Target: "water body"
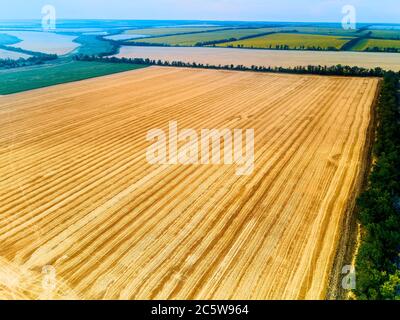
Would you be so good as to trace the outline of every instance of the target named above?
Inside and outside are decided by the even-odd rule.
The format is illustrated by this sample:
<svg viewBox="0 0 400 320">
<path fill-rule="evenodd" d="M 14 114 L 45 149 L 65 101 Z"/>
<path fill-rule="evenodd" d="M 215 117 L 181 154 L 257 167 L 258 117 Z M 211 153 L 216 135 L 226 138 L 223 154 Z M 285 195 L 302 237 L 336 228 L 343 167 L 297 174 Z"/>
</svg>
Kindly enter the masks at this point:
<svg viewBox="0 0 400 320">
<path fill-rule="evenodd" d="M 166 61 L 178 61 L 217 65 L 225 65 L 229 64 L 250 66 L 254 65 L 261 66 L 276 66 L 289 67 L 313 65 L 323 65 L 330 66 L 339 64 L 369 68 L 379 67 L 388 70 L 400 71 L 400 53 L 380 53 L 358 52 L 298 51 L 268 50 L 221 48 L 168 47 L 145 47 L 123 46 L 120 51 L 117 57 L 137 58 L 147 58 Z"/>
<path fill-rule="evenodd" d="M 77 38 L 76 36 L 62 35 L 50 32 L 42 32 L 20 31 L 7 31 L 3 33 L 6 33 L 12 35 L 22 40 L 22 41 L 18 43 L 10 46 L 26 50 L 51 54 L 65 55 L 71 52 L 79 46 L 79 44 L 72 41 Z"/>
<path fill-rule="evenodd" d="M 103 36 L 108 34 L 107 31 L 98 31 L 94 32 L 87 32 L 81 33 L 84 35 L 96 35 Z"/>
<path fill-rule="evenodd" d="M 119 35 L 114 35 L 103 37 L 106 39 L 108 39 L 117 41 L 121 40 L 121 41 L 125 40 L 136 39 L 148 37 L 145 35 L 127 34 L 117 34 Z"/>
</svg>

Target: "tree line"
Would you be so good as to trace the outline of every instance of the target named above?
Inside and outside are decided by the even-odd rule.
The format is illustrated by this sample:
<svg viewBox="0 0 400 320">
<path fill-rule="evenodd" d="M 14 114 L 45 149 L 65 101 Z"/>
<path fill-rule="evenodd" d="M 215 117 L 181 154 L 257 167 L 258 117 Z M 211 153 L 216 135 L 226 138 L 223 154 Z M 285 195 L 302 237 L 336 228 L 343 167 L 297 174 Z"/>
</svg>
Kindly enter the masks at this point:
<svg viewBox="0 0 400 320">
<path fill-rule="evenodd" d="M 24 59 L 25 58 L 13 59 L 0 59 L 0 69 L 9 69 L 28 66 L 36 65 L 40 65 L 43 64 L 48 61 L 54 60 L 58 58 L 58 56 L 54 54 L 49 55 L 45 54 L 42 55 L 36 56 L 35 56 Z"/>
<path fill-rule="evenodd" d="M 362 40 L 367 39 L 371 36 L 372 32 L 371 31 L 358 37 L 354 38 L 347 42 L 342 46 L 340 50 L 343 51 L 352 51 L 354 47 L 356 47 Z"/>
<path fill-rule="evenodd" d="M 172 66 L 170 67 L 202 68 L 207 69 L 228 70 L 262 72 L 289 73 L 298 74 L 307 74 L 326 75 L 345 76 L 368 77 L 383 77 L 387 72 L 379 67 L 370 69 L 354 66 L 353 67 L 341 65 L 330 66 L 314 65 L 291 67 L 284 67 L 258 66 L 254 65 L 250 67 L 239 65 L 230 64 L 226 65 L 214 65 L 191 62 L 173 61 L 171 62 L 167 61 L 137 58 L 102 57 L 91 55 L 76 55 L 73 59 L 80 61 L 93 61 L 117 63 L 123 63 L 143 65 Z"/>
<path fill-rule="evenodd" d="M 208 46 L 215 46 L 219 44 L 222 44 L 227 42 L 231 42 L 238 41 L 238 39 L 234 37 L 232 37 L 230 38 L 223 39 L 217 40 L 212 40 L 208 41 L 198 42 L 194 45 L 197 47 Z"/>
<path fill-rule="evenodd" d="M 170 33 L 152 35 L 146 36 L 146 39 L 159 38 L 175 36 L 188 35 L 195 34 L 210 33 L 224 31 L 236 30 L 238 28 L 232 27 L 229 27 L 225 28 L 218 28 L 209 30 L 191 31 L 186 32 Z M 111 40 L 117 42 L 118 42 L 124 45 L 128 45 L 132 43 L 133 42 L 128 42 L 127 44 L 125 40 Z M 240 28 L 243 29 L 258 29 L 256 28 L 246 27 L 248 28 Z M 114 33 L 114 35 L 118 34 L 122 34 L 120 33 Z"/>
<path fill-rule="evenodd" d="M 58 57 L 56 54 L 50 54 L 34 51 L 23 49 L 18 47 L 14 47 L 10 46 L 0 45 L 0 49 L 13 52 L 16 52 L 32 56 L 37 57 L 39 57 L 50 60 L 55 59 Z"/>
<path fill-rule="evenodd" d="M 398 53 L 400 52 L 400 48 L 392 47 L 369 47 L 364 50 L 364 51 L 371 52 L 383 52 Z"/>
<path fill-rule="evenodd" d="M 263 33 L 253 34 L 237 38 L 235 37 L 228 38 L 224 39 L 214 40 L 199 42 L 198 42 L 194 45 L 198 47 L 207 46 L 215 46 L 219 44 L 223 44 L 224 43 L 237 41 L 250 39 L 273 34 L 278 33 L 276 32 L 265 32 Z M 283 31 L 280 33 L 289 33 L 290 31 Z M 298 32 L 296 31 L 291 31 L 293 32 Z"/>
<path fill-rule="evenodd" d="M 389 72 L 384 75 L 382 87 L 377 106 L 377 123 L 376 138 L 373 149 L 374 163 L 370 174 L 367 188 L 358 199 L 359 218 L 362 225 L 362 239 L 356 262 L 357 287 L 355 291 L 357 298 L 367 300 L 395 299 L 400 300 L 400 170 L 400 121 L 399 108 L 400 102 L 398 96 L 400 74 Z"/>
<path fill-rule="evenodd" d="M 281 50 L 288 50 L 307 51 L 339 51 L 341 50 L 337 48 L 332 46 L 323 47 L 319 46 L 304 46 L 306 45 L 294 46 L 295 47 L 285 44 L 279 44 L 275 45 L 269 44 L 267 43 L 265 47 L 254 47 L 253 45 L 246 47 L 243 45 L 239 44 L 235 46 L 233 44 L 231 45 L 227 45 L 228 48 L 241 48 L 260 49 Z M 226 42 L 228 41 L 223 41 Z"/>
<path fill-rule="evenodd" d="M 232 70 L 263 72 L 274 72 L 306 74 L 370 77 L 383 77 L 382 87 L 378 98 L 376 111 L 377 123 L 376 135 L 373 150 L 374 163 L 368 179 L 368 185 L 366 189 L 357 199 L 358 217 L 362 227 L 362 240 L 356 260 L 357 287 L 355 293 L 358 299 L 400 299 L 400 157 L 400 102 L 398 96 L 400 72 L 386 71 L 380 68 L 369 69 L 338 65 L 329 67 L 325 66 L 310 66 L 289 68 L 277 67 L 261 67 L 257 66 L 247 67 L 240 65 L 206 65 L 197 63 L 173 62 L 136 58 L 107 58 L 92 56 L 75 56 L 76 60 L 109 62 L 114 63 L 129 63 L 133 64 Z"/>
<path fill-rule="evenodd" d="M 152 47 L 170 47 L 173 46 L 169 44 L 163 43 L 159 43 L 143 42 L 139 41 L 125 42 L 119 41 L 121 44 L 121 45 L 132 46 Z M 179 45 L 173 45 L 175 47 L 179 47 Z M 118 42 L 118 41 L 114 41 L 114 42 Z M 112 39 L 111 41 L 113 41 Z"/>
</svg>

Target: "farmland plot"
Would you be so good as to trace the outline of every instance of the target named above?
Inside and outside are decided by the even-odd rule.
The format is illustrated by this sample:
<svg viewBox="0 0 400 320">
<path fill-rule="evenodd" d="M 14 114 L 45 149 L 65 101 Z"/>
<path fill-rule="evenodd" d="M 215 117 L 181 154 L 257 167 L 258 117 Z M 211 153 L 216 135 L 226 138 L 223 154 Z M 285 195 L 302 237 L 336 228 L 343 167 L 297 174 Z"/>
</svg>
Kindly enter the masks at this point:
<svg viewBox="0 0 400 320">
<path fill-rule="evenodd" d="M 197 43 L 213 41 L 218 41 L 226 39 L 234 38 L 238 39 L 243 37 L 252 36 L 264 33 L 274 31 L 270 28 L 257 28 L 255 29 L 244 29 L 224 30 L 205 32 L 202 33 L 173 35 L 164 37 L 157 37 L 146 39 L 146 38 L 137 40 L 135 39 L 129 42 L 140 42 L 150 44 L 161 44 L 175 46 L 195 46 Z"/>
<path fill-rule="evenodd" d="M 313 48 L 317 48 L 326 49 L 331 48 L 340 49 L 344 44 L 352 39 L 351 37 L 309 34 L 303 34 L 278 33 L 249 39 L 223 43 L 217 46 L 229 47 L 262 48 L 276 48 L 276 46 L 287 46 L 288 49 Z"/>
<path fill-rule="evenodd" d="M 378 79 L 303 76 L 224 71 L 151 67 L 145 69 L 0 97 L 0 298 L 163 299 L 255 299 L 324 298 L 344 218 L 350 212 L 363 175 L 372 107 L 378 84 Z M 180 128 L 242 128 L 255 130 L 255 168 L 250 176 L 235 175 L 236 167 L 231 165 L 152 165 L 146 161 L 147 133 L 156 127 L 166 130 L 170 121 L 176 121 Z"/>
<path fill-rule="evenodd" d="M 228 64 L 251 66 L 292 67 L 313 65 L 334 66 L 338 64 L 368 68 L 373 68 L 380 67 L 386 70 L 400 71 L 400 55 L 396 53 L 366 52 L 349 52 L 309 51 L 277 50 L 266 50 L 225 48 L 191 47 L 144 47 L 122 46 L 119 54 L 114 55 L 119 58 L 148 58 L 156 60 L 169 61 L 181 61 L 189 63 L 198 63 L 214 65 L 230 65 Z"/>
</svg>

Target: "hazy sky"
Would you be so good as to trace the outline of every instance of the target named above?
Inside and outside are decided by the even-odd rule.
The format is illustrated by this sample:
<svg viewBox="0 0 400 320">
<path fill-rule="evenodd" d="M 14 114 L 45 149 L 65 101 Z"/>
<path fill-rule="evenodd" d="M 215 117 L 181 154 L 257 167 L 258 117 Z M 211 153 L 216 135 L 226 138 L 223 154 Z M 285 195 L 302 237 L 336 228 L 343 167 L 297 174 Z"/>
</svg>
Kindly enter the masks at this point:
<svg viewBox="0 0 400 320">
<path fill-rule="evenodd" d="M 346 4 L 354 5 L 357 10 L 357 22 L 387 22 L 400 23 L 400 5 L 399 0 L 1 0 L 0 19 L 40 19 L 42 6 L 48 4 L 54 5 L 56 9 L 58 18 L 126 19 L 195 20 L 245 20 L 268 21 L 307 21 L 340 22 L 342 18 L 341 9 Z"/>
</svg>

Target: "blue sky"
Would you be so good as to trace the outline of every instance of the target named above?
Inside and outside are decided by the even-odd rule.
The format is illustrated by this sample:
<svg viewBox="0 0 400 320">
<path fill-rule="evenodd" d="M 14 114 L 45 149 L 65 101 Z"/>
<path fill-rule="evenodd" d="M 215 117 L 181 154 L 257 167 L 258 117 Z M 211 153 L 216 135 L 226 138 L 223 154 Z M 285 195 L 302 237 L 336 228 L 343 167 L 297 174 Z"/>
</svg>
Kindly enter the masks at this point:
<svg viewBox="0 0 400 320">
<path fill-rule="evenodd" d="M 357 22 L 383 22 L 400 23 L 400 7 L 399 0 L 2 0 L 2 10 L 0 10 L 0 19 L 41 19 L 41 7 L 46 4 L 51 4 L 55 6 L 58 18 L 68 18 L 77 19 L 81 18 L 106 19 L 150 19 L 173 20 L 228 20 L 283 21 L 305 21 L 340 22 L 342 18 L 341 9 L 346 4 L 354 5 L 357 10 Z"/>
</svg>

